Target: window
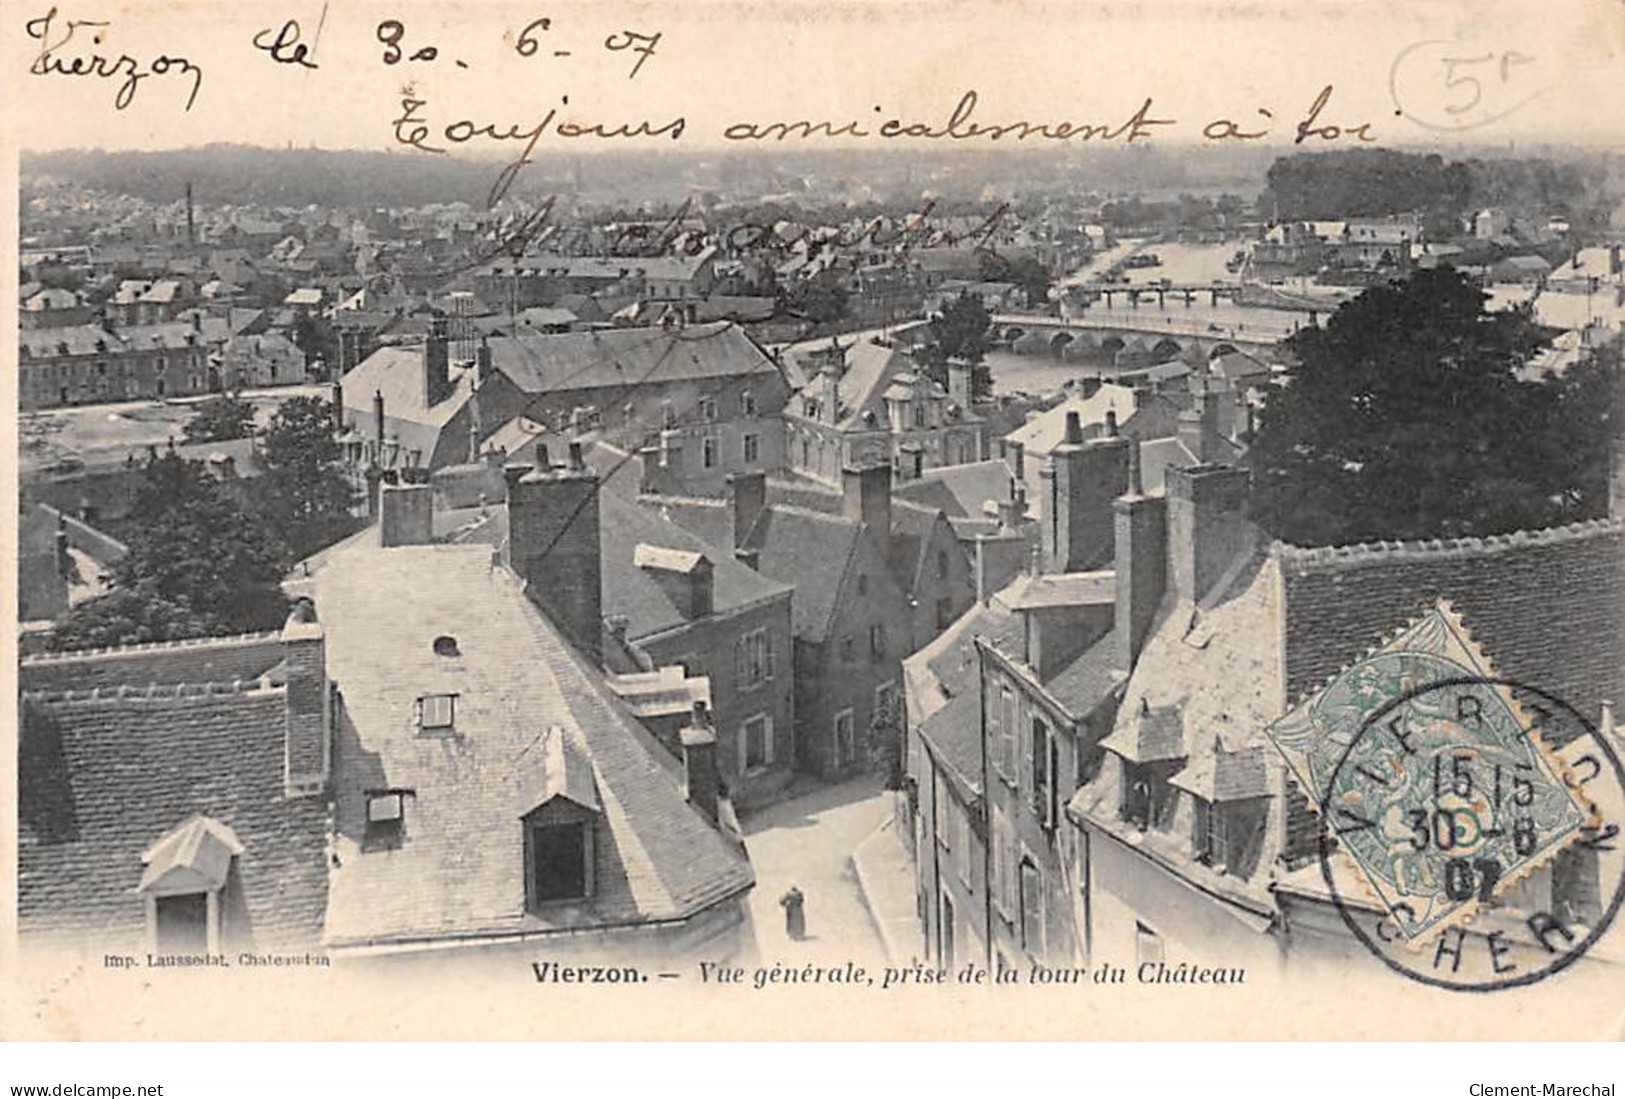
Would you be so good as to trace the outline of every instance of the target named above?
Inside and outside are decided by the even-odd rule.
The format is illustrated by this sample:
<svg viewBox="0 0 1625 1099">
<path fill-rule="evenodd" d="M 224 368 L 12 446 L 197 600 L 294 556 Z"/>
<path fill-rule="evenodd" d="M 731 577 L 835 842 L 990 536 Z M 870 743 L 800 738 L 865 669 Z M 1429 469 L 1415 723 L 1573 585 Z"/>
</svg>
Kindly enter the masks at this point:
<svg viewBox="0 0 1625 1099">
<path fill-rule="evenodd" d="M 946 550 L 939 550 L 937 554 L 937 577 L 940 579 L 946 579 L 949 574 L 949 557 Z"/>
<path fill-rule="evenodd" d="M 848 709 L 837 714 L 834 720 L 834 759 L 836 768 L 844 767 L 856 758 L 855 728 L 852 710 Z"/>
<path fill-rule="evenodd" d="M 677 416 L 676 409 L 669 400 L 661 403 L 662 426 L 668 429 L 677 425 Z"/>
<path fill-rule="evenodd" d="M 1028 761 L 1031 780 L 1031 805 L 1042 827 L 1049 831 L 1055 827 L 1057 815 L 1057 793 L 1055 787 L 1058 747 L 1052 733 L 1043 721 L 1035 718 L 1032 722 Z"/>
<path fill-rule="evenodd" d="M 708 436 L 702 439 L 702 466 L 706 469 L 716 468 L 717 462 L 718 442 L 716 438 Z"/>
<path fill-rule="evenodd" d="M 534 824 L 529 827 L 530 887 L 532 905 L 556 901 L 582 899 L 589 895 L 591 884 L 590 856 L 591 852 L 590 833 L 585 822 Z"/>
<path fill-rule="evenodd" d="M 877 623 L 870 626 L 870 642 L 872 655 L 877 658 L 883 658 L 886 654 L 886 640 L 885 627 L 883 623 Z"/>
<path fill-rule="evenodd" d="M 764 714 L 752 718 L 746 722 L 742 730 L 741 743 L 743 758 L 743 770 L 753 770 L 770 766 L 773 761 L 772 720 L 770 716 Z"/>
<path fill-rule="evenodd" d="M 369 792 L 366 804 L 368 830 L 397 827 L 401 824 L 404 814 L 404 797 L 401 791 L 390 790 Z"/>
<path fill-rule="evenodd" d="M 159 897 L 155 900 L 156 948 L 160 953 L 205 953 L 208 949 L 209 931 L 208 894 L 199 892 Z"/>
<path fill-rule="evenodd" d="M 973 861 L 971 820 L 969 810 L 956 802 L 952 803 L 955 827 L 954 838 L 954 857 L 953 862 L 960 881 L 969 889 L 972 883 L 972 869 Z"/>
<path fill-rule="evenodd" d="M 1006 923 L 1013 925 L 1020 908 L 1016 851 L 1009 820 L 1002 810 L 995 807 L 992 820 L 991 853 L 993 876 L 992 890 L 995 906 Z"/>
<path fill-rule="evenodd" d="M 952 851 L 952 839 L 949 801 L 947 796 L 946 782 L 939 771 L 933 774 L 934 820 L 934 834 L 937 841 L 944 850 Z"/>
<path fill-rule="evenodd" d="M 1228 854 L 1224 834 L 1225 816 L 1219 807 L 1202 798 L 1193 797 L 1193 851 L 1197 861 L 1207 865 L 1222 867 L 1226 864 Z"/>
<path fill-rule="evenodd" d="M 438 730 L 450 730 L 454 725 L 456 695 L 447 694 L 421 696 L 418 700 L 418 723 L 421 731 Z"/>
<path fill-rule="evenodd" d="M 913 424 L 915 428 L 924 428 L 926 425 L 926 408 L 922 402 L 916 402 L 913 406 Z"/>
<path fill-rule="evenodd" d="M 897 689 L 895 683 L 889 681 L 876 686 L 874 696 L 874 714 L 888 714 L 900 722 L 902 717 L 897 704 Z"/>
<path fill-rule="evenodd" d="M 998 686 L 998 707 L 996 768 L 1007 783 L 1013 781 L 1015 776 L 1018 711 L 1017 701 L 1012 691 L 1001 682 Z"/>
<path fill-rule="evenodd" d="M 1139 965 L 1159 963 L 1165 959 L 1165 947 L 1160 935 L 1144 923 L 1135 921 L 1136 959 Z"/>
<path fill-rule="evenodd" d="M 717 402 L 712 398 L 701 398 L 698 405 L 700 418 L 703 422 L 715 422 L 718 418 Z"/>
<path fill-rule="evenodd" d="M 743 460 L 750 465 L 760 462 L 760 435 L 755 433 L 745 433 L 743 437 Z"/>
<path fill-rule="evenodd" d="M 751 690 L 772 679 L 775 672 L 773 647 L 767 628 L 760 628 L 744 635 L 735 642 L 735 680 L 737 689 L 742 691 Z"/>
<path fill-rule="evenodd" d="M 753 391 L 746 389 L 741 391 L 739 399 L 741 416 L 748 418 L 755 417 L 757 413 L 757 406 Z"/>
<path fill-rule="evenodd" d="M 845 662 L 851 662 L 854 658 L 854 638 L 850 635 L 846 635 L 841 640 L 840 647 L 841 659 Z"/>
<path fill-rule="evenodd" d="M 1043 880 L 1041 872 L 1030 858 L 1024 857 L 1020 864 L 1020 906 L 1022 947 L 1031 955 L 1038 956 L 1043 954 Z"/>
<path fill-rule="evenodd" d="M 1121 818 L 1141 830 L 1166 827 L 1171 818 L 1174 805 L 1174 791 L 1158 764 L 1139 764 L 1124 761 Z"/>
</svg>

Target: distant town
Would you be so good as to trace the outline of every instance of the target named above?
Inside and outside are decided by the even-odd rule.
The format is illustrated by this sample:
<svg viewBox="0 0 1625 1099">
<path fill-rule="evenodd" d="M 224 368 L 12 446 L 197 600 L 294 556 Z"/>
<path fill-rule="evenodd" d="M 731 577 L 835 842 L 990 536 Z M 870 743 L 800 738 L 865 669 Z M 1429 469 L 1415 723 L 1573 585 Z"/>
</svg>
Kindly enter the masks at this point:
<svg viewBox="0 0 1625 1099">
<path fill-rule="evenodd" d="M 393 178 L 366 200 L 367 159 L 224 149 L 23 159 L 19 300 L 20 914 L 25 946 L 98 956 L 299 957 L 369 967 L 448 957 L 570 968 L 572 962 L 784 961 L 1124 967 L 1150 973 L 1320 974 L 1367 963 L 1320 878 L 1318 792 L 1300 790 L 1263 733 L 1295 702 L 1441 599 L 1461 611 L 1504 675 L 1557 693 L 1607 738 L 1625 688 L 1625 474 L 1619 355 L 1625 324 L 1625 170 L 1615 157 L 1438 156 L 1376 149 L 1223 163 L 1222 178 L 1196 179 L 1128 151 L 983 171 L 976 157 L 917 157 L 858 172 L 834 153 L 756 169 L 725 158 L 541 163 L 493 209 L 482 204 L 492 166 L 468 167 L 470 187 Z M 1609 857 L 1581 845 L 1531 873 L 1469 932 L 1482 940 L 1540 910 L 1578 933 L 1603 917 Z M 1617 952 L 1579 967 L 1617 981 Z"/>
</svg>

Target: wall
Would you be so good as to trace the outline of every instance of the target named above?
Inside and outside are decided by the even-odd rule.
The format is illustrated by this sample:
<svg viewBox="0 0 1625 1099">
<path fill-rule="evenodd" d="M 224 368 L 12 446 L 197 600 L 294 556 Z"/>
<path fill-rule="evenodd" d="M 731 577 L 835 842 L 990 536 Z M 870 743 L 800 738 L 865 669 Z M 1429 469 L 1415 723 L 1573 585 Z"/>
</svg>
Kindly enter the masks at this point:
<svg viewBox="0 0 1625 1099">
<path fill-rule="evenodd" d="M 794 767 L 796 719 L 790 597 L 786 596 L 724 616 L 701 620 L 650 639 L 631 639 L 660 665 L 683 664 L 691 675 L 703 674 L 710 677 L 712 715 L 718 742 L 719 769 L 740 810 L 766 802 L 788 782 Z M 768 629 L 774 656 L 775 677 L 758 687 L 742 692 L 738 689 L 734 668 L 734 644 L 741 636 L 759 628 Z M 744 773 L 743 723 L 764 712 L 771 718 L 773 737 L 772 764 L 760 770 Z"/>
</svg>

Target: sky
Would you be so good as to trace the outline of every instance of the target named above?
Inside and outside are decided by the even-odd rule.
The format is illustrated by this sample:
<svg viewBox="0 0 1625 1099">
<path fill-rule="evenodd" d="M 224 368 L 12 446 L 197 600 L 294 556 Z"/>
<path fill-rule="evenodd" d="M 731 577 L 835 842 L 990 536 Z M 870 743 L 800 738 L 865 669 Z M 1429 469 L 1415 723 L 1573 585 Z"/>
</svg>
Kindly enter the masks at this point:
<svg viewBox="0 0 1625 1099">
<path fill-rule="evenodd" d="M 1178 0 L 1111 2 L 737 2 L 524 4 L 282 0 L 278 3 L 119 3 L 88 0 L 15 1 L 4 6 L 3 50 L 10 148 L 163 148 L 218 142 L 402 150 L 401 135 L 448 151 L 512 155 L 541 123 L 538 148 L 669 146 L 673 129 L 682 148 L 778 147 L 777 141 L 729 141 L 775 122 L 856 123 L 870 135 L 787 141 L 800 146 L 920 144 L 919 138 L 876 136 L 886 120 L 940 131 L 969 91 L 976 93 L 973 122 L 1091 125 L 1124 135 L 1146 99 L 1151 143 L 1213 144 L 1227 119 L 1253 143 L 1290 147 L 1322 88 L 1333 88 L 1302 147 L 1327 148 L 1359 145 L 1358 128 L 1377 145 L 1549 143 L 1625 148 L 1625 5 L 1619 0 L 1558 0 L 1541 3 L 1295 0 L 1291 3 Z M 565 136 L 556 124 L 634 126 L 643 121 L 661 137 Z M 55 70 L 96 54 L 115 75 L 69 75 Z M 403 126 L 403 98 L 420 101 Z M 268 49 L 282 33 L 281 62 Z M 489 132 L 527 137 L 494 141 Z"/>
</svg>

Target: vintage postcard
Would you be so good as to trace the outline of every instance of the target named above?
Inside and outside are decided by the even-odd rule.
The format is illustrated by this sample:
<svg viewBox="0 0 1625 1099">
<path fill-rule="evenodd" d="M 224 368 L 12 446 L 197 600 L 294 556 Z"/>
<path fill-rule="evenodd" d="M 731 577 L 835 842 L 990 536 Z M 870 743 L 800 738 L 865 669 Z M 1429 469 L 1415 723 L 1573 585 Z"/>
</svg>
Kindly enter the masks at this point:
<svg viewBox="0 0 1625 1099">
<path fill-rule="evenodd" d="M 1625 100 L 1625 4 L 1351 0 L 625 2 L 13 0 L 3 6 L 4 387 L 7 627 L 0 1037 L 56 1039 L 1612 1039 L 1625 1037 L 1625 729 Z"/>
</svg>

